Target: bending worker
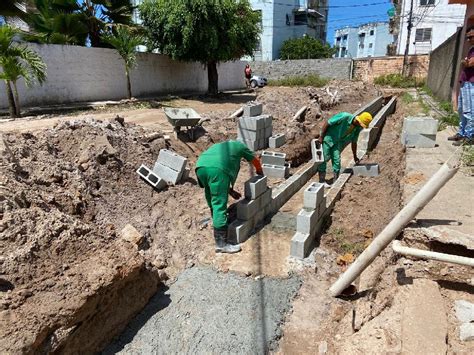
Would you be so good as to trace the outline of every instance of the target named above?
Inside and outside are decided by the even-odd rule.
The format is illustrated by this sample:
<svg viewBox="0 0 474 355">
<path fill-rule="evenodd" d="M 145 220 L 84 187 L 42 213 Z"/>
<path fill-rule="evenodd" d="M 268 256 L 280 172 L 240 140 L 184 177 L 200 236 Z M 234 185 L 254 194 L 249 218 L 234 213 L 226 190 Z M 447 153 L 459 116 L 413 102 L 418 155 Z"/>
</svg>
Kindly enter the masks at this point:
<svg viewBox="0 0 474 355">
<path fill-rule="evenodd" d="M 242 143 L 238 141 L 225 141 L 225 142 L 214 144 L 207 150 L 201 154 L 196 164 L 196 173 L 200 187 L 204 189 L 207 203 L 211 210 L 213 221 L 214 235 L 216 246 L 215 251 L 219 253 L 235 253 L 241 250 L 240 245 L 233 245 L 228 243 L 227 203 L 229 194 L 235 199 L 241 199 L 241 194 L 234 190 L 233 187 L 240 169 L 240 162 L 242 158 L 252 163 L 256 170 L 256 174 L 263 175 L 262 169 L 260 161 L 250 149 Z"/>
<path fill-rule="evenodd" d="M 323 148 L 324 162 L 319 165 L 318 170 L 320 183 L 324 183 L 326 188 L 330 186 L 325 182 L 326 175 L 327 161 L 331 160 L 334 174 L 333 183 L 339 177 L 341 165 L 341 153 L 348 143 L 351 142 L 352 151 L 355 163 L 359 162 L 357 155 L 357 142 L 359 134 L 362 128 L 367 128 L 372 120 L 372 116 L 369 112 L 364 112 L 357 116 L 351 114 L 346 112 L 342 112 L 333 116 L 323 123 L 319 140 Z"/>
</svg>

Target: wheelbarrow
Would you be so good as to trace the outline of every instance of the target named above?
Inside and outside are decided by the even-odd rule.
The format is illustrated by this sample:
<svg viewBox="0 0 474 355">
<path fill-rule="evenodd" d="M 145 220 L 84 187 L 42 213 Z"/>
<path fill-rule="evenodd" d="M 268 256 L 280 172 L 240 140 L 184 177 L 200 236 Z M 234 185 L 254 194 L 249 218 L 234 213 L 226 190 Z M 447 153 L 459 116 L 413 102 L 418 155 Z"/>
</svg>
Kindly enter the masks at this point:
<svg viewBox="0 0 474 355">
<path fill-rule="evenodd" d="M 178 135 L 181 130 L 181 127 L 185 127 L 186 130 L 191 140 L 194 140 L 194 132 L 197 127 L 201 126 L 205 122 L 209 120 L 207 119 L 202 120 L 201 116 L 192 108 L 163 108 L 165 114 L 169 122 L 173 127 L 175 138 L 178 138 Z"/>
</svg>

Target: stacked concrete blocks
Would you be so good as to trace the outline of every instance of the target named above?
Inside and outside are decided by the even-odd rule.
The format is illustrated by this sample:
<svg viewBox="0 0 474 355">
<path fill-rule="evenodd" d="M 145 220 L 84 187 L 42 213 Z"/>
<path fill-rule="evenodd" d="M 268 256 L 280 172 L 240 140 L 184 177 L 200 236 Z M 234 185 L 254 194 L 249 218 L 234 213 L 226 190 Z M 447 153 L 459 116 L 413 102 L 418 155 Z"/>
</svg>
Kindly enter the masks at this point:
<svg viewBox="0 0 474 355">
<path fill-rule="evenodd" d="M 318 163 L 320 163 L 324 162 L 324 155 L 322 147 L 322 145 L 319 141 L 318 139 L 313 139 L 311 142 L 312 161 Z"/>
<path fill-rule="evenodd" d="M 268 115 L 260 115 L 262 116 L 250 117 L 241 117 L 238 122 L 238 140 L 241 141 L 249 147 L 249 149 L 255 150 L 264 149 L 267 147 L 268 138 L 272 135 L 272 117 Z"/>
<path fill-rule="evenodd" d="M 142 164 L 136 171 L 139 176 L 156 189 L 159 190 L 167 186 L 167 184 L 165 180 L 161 178 L 157 175 L 150 169 L 144 165 Z"/>
<path fill-rule="evenodd" d="M 169 150 L 165 149 L 161 149 L 157 160 L 154 166 L 153 170 L 155 174 L 159 176 L 167 182 L 174 185 L 178 183 L 183 177 L 186 172 L 187 159 Z"/>
<path fill-rule="evenodd" d="M 316 235 L 322 224 L 322 218 L 326 210 L 326 199 L 324 195 L 324 185 L 313 181 L 304 192 L 304 207 L 298 214 L 296 219 L 297 231 L 293 238 L 292 237 L 290 252 L 291 256 L 304 259 Z"/>
<path fill-rule="evenodd" d="M 352 168 L 353 174 L 357 176 L 374 177 L 379 176 L 380 172 L 379 164 L 363 164 L 361 165 L 354 165 Z"/>
<path fill-rule="evenodd" d="M 424 148 L 431 148 L 435 147 L 436 141 L 436 136 L 438 128 L 438 121 L 430 117 L 408 117 L 404 119 L 401 138 L 401 143 L 407 147 Z"/>
<path fill-rule="evenodd" d="M 260 103 L 249 103 L 244 106 L 243 107 L 243 116 L 246 117 L 252 117 L 261 115 L 263 111 L 263 105 Z"/>
<path fill-rule="evenodd" d="M 286 135 L 282 133 L 281 134 L 277 134 L 270 137 L 269 140 L 269 148 L 278 148 L 285 144 L 286 140 Z"/>
<path fill-rule="evenodd" d="M 239 243 L 243 242 L 248 239 L 253 229 L 271 212 L 272 190 L 267 187 L 267 178 L 264 176 L 254 176 L 245 183 L 245 199 L 241 201 L 237 204 L 237 220 L 229 224 L 229 238 L 233 241 Z"/>
</svg>

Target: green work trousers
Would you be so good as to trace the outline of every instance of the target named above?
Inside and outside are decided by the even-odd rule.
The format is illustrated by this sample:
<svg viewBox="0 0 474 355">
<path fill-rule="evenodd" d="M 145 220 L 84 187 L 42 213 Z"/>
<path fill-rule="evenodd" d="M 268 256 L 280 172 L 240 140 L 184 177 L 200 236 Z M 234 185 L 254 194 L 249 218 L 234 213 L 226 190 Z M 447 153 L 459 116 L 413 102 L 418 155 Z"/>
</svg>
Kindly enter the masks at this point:
<svg viewBox="0 0 474 355">
<path fill-rule="evenodd" d="M 204 188 L 206 200 L 208 205 L 212 211 L 213 224 L 214 228 L 221 229 L 227 227 L 227 211 L 228 195 L 230 184 L 230 177 L 220 169 L 208 167 L 199 167 L 196 171 L 200 186 Z"/>
<path fill-rule="evenodd" d="M 327 161 L 331 160 L 334 173 L 339 174 L 341 167 L 341 150 L 339 144 L 335 144 L 331 147 L 328 143 L 324 142 L 323 141 L 322 148 L 323 146 L 324 162 L 319 165 L 318 167 L 318 171 L 321 172 L 326 172 L 327 166 Z"/>
</svg>

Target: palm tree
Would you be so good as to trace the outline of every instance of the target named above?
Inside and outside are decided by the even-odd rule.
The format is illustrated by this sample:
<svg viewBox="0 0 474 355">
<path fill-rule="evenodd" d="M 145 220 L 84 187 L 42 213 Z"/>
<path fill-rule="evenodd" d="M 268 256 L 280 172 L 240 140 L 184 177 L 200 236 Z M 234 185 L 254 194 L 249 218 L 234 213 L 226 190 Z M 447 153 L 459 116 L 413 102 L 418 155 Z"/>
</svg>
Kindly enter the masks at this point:
<svg viewBox="0 0 474 355">
<path fill-rule="evenodd" d="M 0 26 L 0 66 L 2 70 L 0 73 L 0 79 L 5 81 L 10 112 L 11 117 L 20 117 L 20 104 L 17 86 L 17 82 L 20 78 L 24 78 L 25 82 L 28 87 L 32 86 L 36 80 L 41 84 L 46 80 L 46 66 L 39 55 L 34 51 L 26 46 L 15 42 L 18 35 L 19 31 L 9 26 Z"/>
<path fill-rule="evenodd" d="M 136 64 L 136 50 L 137 46 L 143 44 L 144 40 L 142 36 L 134 32 L 130 29 L 125 26 L 117 26 L 112 29 L 110 34 L 103 37 L 103 40 L 108 43 L 117 50 L 119 54 L 125 62 L 125 70 L 127 82 L 127 93 L 128 99 L 131 99 L 132 95 L 130 77 L 130 71 Z"/>
</svg>

